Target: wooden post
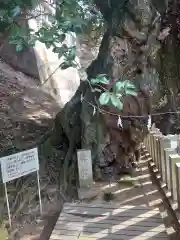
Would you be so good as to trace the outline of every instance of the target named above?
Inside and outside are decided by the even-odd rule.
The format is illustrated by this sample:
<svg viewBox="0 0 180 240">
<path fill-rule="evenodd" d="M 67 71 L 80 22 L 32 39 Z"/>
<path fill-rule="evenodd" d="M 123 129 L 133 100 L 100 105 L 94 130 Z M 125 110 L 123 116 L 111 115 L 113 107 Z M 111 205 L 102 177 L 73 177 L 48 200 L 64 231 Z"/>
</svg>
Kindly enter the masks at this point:
<svg viewBox="0 0 180 240">
<path fill-rule="evenodd" d="M 157 157 L 156 155 L 157 159 L 157 165 L 158 169 L 161 174 L 162 177 L 161 164 L 161 152 L 160 145 L 160 141 L 161 137 L 160 139 L 161 136 L 159 136 L 156 141 L 157 150 L 156 151 Z"/>
<path fill-rule="evenodd" d="M 177 196 L 178 208 L 180 208 L 180 163 L 176 163 L 175 167 L 176 169 L 176 183 L 177 185 L 176 184 L 177 188 Z"/>
<path fill-rule="evenodd" d="M 147 151 L 148 149 L 147 150 L 148 147 L 148 142 L 147 144 L 148 138 L 148 136 L 146 136 L 146 138 L 144 140 L 144 145 L 146 149 Z"/>
<path fill-rule="evenodd" d="M 152 134 L 150 134 L 150 152 L 149 150 L 151 158 L 152 156 L 152 152 L 153 146 L 152 148 L 153 138 Z"/>
<path fill-rule="evenodd" d="M 153 141 L 153 147 L 152 147 L 152 158 L 153 158 L 153 161 L 156 164 L 155 151 L 156 151 L 156 138 L 154 134 L 152 135 L 152 138 L 153 140 L 152 141 Z M 157 165 L 156 165 L 157 166 Z"/>
<path fill-rule="evenodd" d="M 153 159 L 155 163 L 157 168 L 158 168 L 159 171 L 160 169 L 160 158 L 159 160 L 160 156 L 160 150 L 159 141 L 160 141 L 159 139 L 161 135 L 161 133 L 157 133 L 153 135 L 154 137 L 154 152 L 153 156 L 154 154 L 154 159 Z"/>
<path fill-rule="evenodd" d="M 150 155 L 150 133 L 148 136 L 148 151 Z"/>
<path fill-rule="evenodd" d="M 171 186 L 171 190 L 172 196 L 174 201 L 177 201 L 177 189 L 176 174 L 176 167 L 175 169 L 176 163 L 180 163 L 180 155 L 176 154 L 169 156 L 170 164 L 170 174 Z"/>
<path fill-rule="evenodd" d="M 166 138 L 163 138 L 163 136 L 160 140 L 160 152 L 161 160 L 160 158 L 161 164 L 162 171 L 161 169 L 162 177 L 163 181 L 166 182 L 166 175 L 165 173 L 166 169 L 166 165 L 165 156 L 164 149 L 172 147 L 171 146 L 171 144 L 170 139 Z"/>
<path fill-rule="evenodd" d="M 180 154 L 180 135 L 177 135 L 177 153 Z"/>
<path fill-rule="evenodd" d="M 164 148 L 164 156 L 165 170 L 165 174 L 164 172 L 165 176 L 165 181 L 169 190 L 171 190 L 172 187 L 170 177 L 170 164 L 169 157 L 177 153 L 172 149 L 170 148 L 166 148 L 165 150 Z"/>
<path fill-rule="evenodd" d="M 154 134 L 156 134 L 156 132 L 151 132 L 150 135 L 150 153 L 153 160 L 154 162 L 154 150 L 155 146 L 153 145 L 155 145 L 155 141 Z"/>
<path fill-rule="evenodd" d="M 149 138 L 150 140 L 150 135 L 148 133 L 147 140 L 147 149 L 150 154 L 149 150 L 150 152 L 150 143 Z"/>
<path fill-rule="evenodd" d="M 158 130 L 160 129 L 154 128 L 152 132 L 151 131 L 152 141 L 151 155 L 153 160 L 156 164 L 157 166 L 156 159 L 157 161 L 156 157 L 157 153 L 156 152 L 156 139 L 157 139 L 160 134 L 161 136 L 161 132 Z"/>
<path fill-rule="evenodd" d="M 158 138 L 158 144 L 157 142 L 158 150 L 158 154 L 157 152 L 158 156 L 158 168 L 162 178 L 162 168 L 161 153 L 161 142 L 163 138 L 163 137 L 162 133 Z"/>
</svg>

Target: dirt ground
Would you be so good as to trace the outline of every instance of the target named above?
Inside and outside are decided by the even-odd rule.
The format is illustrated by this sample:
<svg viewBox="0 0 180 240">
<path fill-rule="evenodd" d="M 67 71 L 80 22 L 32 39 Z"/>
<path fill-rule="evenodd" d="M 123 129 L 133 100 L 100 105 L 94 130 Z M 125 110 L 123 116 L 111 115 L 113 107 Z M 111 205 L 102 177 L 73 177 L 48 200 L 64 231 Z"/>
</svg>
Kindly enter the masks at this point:
<svg viewBox="0 0 180 240">
<path fill-rule="evenodd" d="M 0 136 L 0 156 L 9 155 L 8 151 L 14 147 L 17 149 L 25 149 L 34 144 L 40 139 L 45 132 L 52 128 L 53 120 L 54 116 L 60 111 L 59 107 L 51 96 L 46 93 L 44 89 L 38 86 L 39 84 L 38 80 L 31 78 L 20 72 L 14 70 L 10 66 L 0 59 Z M 43 206 L 45 211 L 43 221 L 39 217 L 39 209 L 37 203 L 30 203 L 28 209 L 21 214 L 21 219 L 14 219 L 15 224 L 19 230 L 20 239 L 31 239 L 30 235 L 39 235 L 46 220 L 45 216 L 46 216 L 48 212 L 52 212 L 54 208 L 58 205 L 58 200 L 56 199 L 57 191 L 53 190 L 56 194 L 50 194 L 43 199 Z M 4 199 L 2 194 L 3 186 L 2 186 L 1 190 L 0 207 L 0 214 L 7 214 L 6 205 L 4 205 Z M 46 190 L 49 191 L 57 188 L 55 186 L 49 185 Z M 8 192 L 12 191 L 11 187 L 8 183 Z M 29 222 L 28 224 L 24 225 L 24 222 Z M 32 187 L 36 187 L 35 183 Z M 19 221 L 18 225 L 15 221 Z M 46 178 L 46 175 L 41 177 Z M 2 224 L 2 230 L 4 225 Z M 44 178 L 43 183 L 44 185 Z"/>
<path fill-rule="evenodd" d="M 25 148 L 30 144 L 36 142 L 47 129 L 51 128 L 53 118 L 60 109 L 53 98 L 45 92 L 46 91 L 37 85 L 39 84 L 38 80 L 31 78 L 20 72 L 14 70 L 7 64 L 0 59 L 0 105 L 1 109 L 0 114 L 0 153 L 7 148 L 11 148 L 12 146 L 16 146 L 16 148 Z"/>
</svg>

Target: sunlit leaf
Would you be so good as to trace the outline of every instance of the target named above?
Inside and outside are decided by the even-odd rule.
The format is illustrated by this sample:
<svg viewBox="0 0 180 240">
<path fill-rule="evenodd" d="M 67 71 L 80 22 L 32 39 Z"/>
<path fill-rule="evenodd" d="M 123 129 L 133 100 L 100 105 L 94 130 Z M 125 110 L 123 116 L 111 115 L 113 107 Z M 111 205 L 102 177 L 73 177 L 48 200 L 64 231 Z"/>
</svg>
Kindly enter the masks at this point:
<svg viewBox="0 0 180 240">
<path fill-rule="evenodd" d="M 130 95 L 137 96 L 137 92 L 134 91 L 130 89 L 126 89 L 125 91 L 126 95 Z"/>
<path fill-rule="evenodd" d="M 19 52 L 23 51 L 24 47 L 23 44 L 20 43 L 16 45 L 16 51 Z"/>
<path fill-rule="evenodd" d="M 101 105 L 105 105 L 108 104 L 109 100 L 110 100 L 110 96 L 111 96 L 110 92 L 105 92 L 101 94 L 99 100 L 99 101 Z"/>
<path fill-rule="evenodd" d="M 94 78 L 90 80 L 92 84 L 96 84 L 99 83 L 99 79 L 95 78 Z"/>
<path fill-rule="evenodd" d="M 115 84 L 115 89 L 118 91 L 123 89 L 125 86 L 125 82 L 119 81 Z"/>
<path fill-rule="evenodd" d="M 136 86 L 128 81 L 126 84 L 126 88 L 135 89 L 136 87 Z"/>
<path fill-rule="evenodd" d="M 105 84 L 105 85 L 109 84 L 109 80 L 105 77 L 107 76 L 103 74 L 101 75 L 99 75 L 95 78 L 91 79 L 91 83 L 94 84 L 99 84 L 97 83 L 101 84 Z"/>
<path fill-rule="evenodd" d="M 118 98 L 122 98 L 124 96 L 120 93 L 116 93 L 116 95 Z"/>
<path fill-rule="evenodd" d="M 110 98 L 112 105 L 120 110 L 124 109 L 123 108 L 123 104 L 120 100 L 115 94 L 111 94 Z"/>
</svg>

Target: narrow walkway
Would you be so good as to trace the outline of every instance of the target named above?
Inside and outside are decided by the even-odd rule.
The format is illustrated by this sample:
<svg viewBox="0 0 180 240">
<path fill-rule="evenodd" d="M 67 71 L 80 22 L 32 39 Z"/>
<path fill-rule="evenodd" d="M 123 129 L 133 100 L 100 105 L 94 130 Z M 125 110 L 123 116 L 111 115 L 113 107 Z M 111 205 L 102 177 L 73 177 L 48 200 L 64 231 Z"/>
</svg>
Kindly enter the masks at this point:
<svg viewBox="0 0 180 240">
<path fill-rule="evenodd" d="M 61 213 L 51 236 L 50 240 L 106 240 L 143 240 L 168 239 L 162 219 L 160 215 L 159 208 L 161 206 L 162 202 L 158 191 L 151 181 L 146 161 L 141 158 L 140 166 L 140 170 L 135 173 L 135 178 L 138 182 L 138 185 L 133 186 L 126 183 L 112 183 L 111 188 L 108 188 L 104 182 L 103 184 L 97 183 L 95 185 L 95 189 L 99 191 L 98 197 L 90 202 L 72 203 L 66 203 Z M 107 189 L 116 196 L 114 200 L 108 204 L 109 203 L 104 202 L 102 196 Z"/>
</svg>

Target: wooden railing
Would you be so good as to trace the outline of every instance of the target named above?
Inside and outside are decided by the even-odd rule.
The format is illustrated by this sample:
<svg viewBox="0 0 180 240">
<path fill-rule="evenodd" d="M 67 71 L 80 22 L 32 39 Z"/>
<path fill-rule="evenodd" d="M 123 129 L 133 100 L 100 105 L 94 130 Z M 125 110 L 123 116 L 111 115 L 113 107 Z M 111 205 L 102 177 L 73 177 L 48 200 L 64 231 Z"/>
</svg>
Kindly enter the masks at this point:
<svg viewBox="0 0 180 240">
<path fill-rule="evenodd" d="M 154 164 L 156 168 L 160 175 L 161 180 L 165 183 L 169 191 L 171 192 L 172 200 L 178 203 L 178 209 L 180 206 L 180 156 L 178 153 L 178 140 L 179 136 L 177 135 L 171 135 L 165 136 L 158 130 L 160 129 L 153 129 L 149 134 L 144 141 L 144 143 L 147 155 L 149 154 L 152 159 L 152 164 Z"/>
</svg>

